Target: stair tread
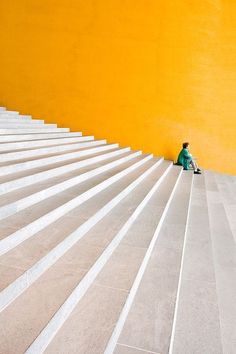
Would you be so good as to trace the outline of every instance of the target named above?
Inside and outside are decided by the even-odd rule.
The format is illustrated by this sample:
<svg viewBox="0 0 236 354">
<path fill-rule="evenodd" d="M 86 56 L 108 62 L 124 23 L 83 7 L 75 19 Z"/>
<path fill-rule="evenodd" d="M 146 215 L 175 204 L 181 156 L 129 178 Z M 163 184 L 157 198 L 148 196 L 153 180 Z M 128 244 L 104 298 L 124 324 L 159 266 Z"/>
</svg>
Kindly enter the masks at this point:
<svg viewBox="0 0 236 354">
<path fill-rule="evenodd" d="M 47 279 L 55 278 L 55 275 L 58 274 L 59 269 L 64 269 L 65 274 L 64 279 L 68 276 L 71 280 L 73 278 L 72 282 L 67 281 L 60 283 L 60 287 L 65 286 L 65 288 L 60 291 L 63 298 L 58 299 L 52 303 L 49 310 L 43 312 L 41 319 L 37 320 L 39 327 L 36 323 L 34 327 L 39 334 L 40 329 L 45 325 L 52 315 L 60 305 L 65 300 L 84 274 L 94 262 L 102 251 L 111 240 L 114 234 L 119 230 L 121 226 L 133 211 L 135 207 L 145 195 L 150 188 L 154 183 L 156 179 L 155 174 L 153 173 L 140 186 L 136 187 L 135 191 L 128 196 L 90 231 L 66 254 L 56 263 L 29 288 L 4 311 L 3 315 L 8 317 L 7 315 L 9 309 L 14 305 L 15 310 L 9 310 L 11 313 L 16 311 L 17 317 L 22 309 L 22 300 L 25 305 L 29 301 L 25 299 L 31 298 L 31 303 L 36 301 L 43 287 L 43 283 L 46 279 L 47 285 L 47 295 L 45 294 L 41 297 L 49 304 L 49 298 L 53 296 L 52 291 L 58 291 L 52 286 L 52 282 L 49 284 Z M 94 200 L 92 204 L 90 200 L 87 205 L 75 211 L 68 217 L 78 220 L 79 217 L 83 221 L 83 216 L 86 211 L 90 213 L 93 208 L 92 214 L 98 208 L 98 204 Z M 32 334 L 27 331 L 27 341 L 24 345 L 28 345 L 37 334 L 36 332 Z M 102 205 L 112 197 L 111 192 L 107 190 L 104 194 L 107 198 L 102 201 Z M 25 319 L 23 327 L 28 326 L 29 322 L 29 318 Z M 8 327 L 11 332 L 15 330 L 14 324 Z M 48 234 L 55 246 L 55 239 L 48 233 Z M 112 222 L 113 227 L 107 232 L 108 226 Z M 38 238 L 38 245 L 45 245 L 44 241 L 43 244 Z M 35 246 L 31 244 L 30 249 L 35 250 Z M 55 286 L 59 286 L 59 282 L 55 282 Z M 66 235 L 62 235 L 58 242 Z M 26 311 L 28 313 L 32 315 L 32 311 Z M 121 190 L 124 188 L 124 182 L 123 187 L 118 189 Z M 94 197 L 98 200 L 99 196 Z M 67 222 L 62 225 L 68 225 Z M 24 261 L 24 255 L 21 260 Z M 43 306 L 45 310 L 45 302 Z M 44 238 L 46 241 L 46 234 Z M 19 300 L 18 306 L 16 305 Z M 72 254 L 74 255 L 72 259 Z M 41 290 L 37 287 L 39 286 Z"/>
</svg>

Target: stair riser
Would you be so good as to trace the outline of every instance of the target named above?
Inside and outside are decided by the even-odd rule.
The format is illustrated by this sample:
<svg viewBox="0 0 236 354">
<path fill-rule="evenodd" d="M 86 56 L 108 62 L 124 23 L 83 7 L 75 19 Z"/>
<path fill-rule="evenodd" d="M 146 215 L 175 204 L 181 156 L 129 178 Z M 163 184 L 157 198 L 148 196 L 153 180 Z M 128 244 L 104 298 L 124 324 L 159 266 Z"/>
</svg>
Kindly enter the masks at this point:
<svg viewBox="0 0 236 354">
<path fill-rule="evenodd" d="M 0 294 L 0 302 L 3 306 L 0 311 L 10 304 L 11 302 L 25 290 L 35 281 L 51 266 L 61 257 L 93 227 L 118 204 L 123 199 L 130 193 L 150 174 L 159 166 L 163 159 L 161 159 L 142 174 L 134 181 L 88 220 L 53 249 L 30 269 L 26 272 Z M 135 219 L 134 213 L 129 219 L 120 233 L 118 237 L 121 237 L 126 230 Z M 142 202 L 138 208 L 143 208 L 146 202 Z M 157 185 L 161 183 L 160 179 L 155 185 Z M 136 218 L 138 214 L 136 210 Z M 95 269 L 97 269 L 97 265 L 96 263 Z M 84 279 L 84 283 L 88 282 Z M 169 166 L 168 170 L 172 166 Z M 147 196 L 145 198 L 146 201 Z M 83 289 L 84 284 L 82 286 Z"/>
<path fill-rule="evenodd" d="M 152 158 L 152 155 L 149 155 L 126 169 L 111 177 L 80 195 L 74 198 L 68 202 L 57 208 L 52 211 L 29 224 L 25 227 L 7 237 L 0 242 L 0 255 L 4 254 L 32 236 L 52 223 L 57 220 L 65 214 L 72 210 L 91 198 L 98 193 L 111 185 L 139 167 L 145 163 Z"/>
<path fill-rule="evenodd" d="M 32 134 L 25 134 L 14 135 L 16 134 L 8 135 L 3 135 L 0 137 L 0 141 L 1 143 L 12 142 L 18 142 L 22 141 L 25 142 L 42 140 L 49 139 L 53 140 L 55 139 L 62 138 L 62 139 L 70 137 L 81 137 L 83 133 L 79 132 L 75 132 L 55 133 L 51 133 L 45 132 L 42 134 L 36 134 L 38 133 Z"/>
<path fill-rule="evenodd" d="M 33 194 L 27 197 L 5 206 L 0 209 L 0 220 L 1 220 L 18 212 L 25 209 L 30 206 L 31 206 L 48 198 L 67 189 L 79 184 L 80 183 L 102 173 L 119 165 L 130 160 L 131 159 L 141 155 L 141 151 L 133 154 L 116 161 L 106 165 L 107 166 L 102 166 L 96 169 L 66 181 L 58 184 L 39 192 Z"/>
<path fill-rule="evenodd" d="M 0 176 L 2 176 L 23 171 L 37 167 L 46 166 L 54 163 L 66 161 L 71 159 L 78 158 L 90 155 L 115 148 L 118 148 L 118 144 L 112 144 L 110 145 L 106 145 L 99 147 L 91 148 L 87 150 L 79 151 L 51 157 L 45 158 L 17 164 L 0 167 Z"/>
<path fill-rule="evenodd" d="M 50 133 L 69 132 L 69 128 L 44 128 L 44 129 L 40 127 L 41 128 L 31 129 L 32 128 L 25 129 L 27 128 L 21 129 L 16 129 L 0 128 L 0 135 L 17 134 L 17 135 L 20 134 L 37 133 L 35 134 L 42 133 Z M 1 140 L 1 136 L 0 139 L 1 143 L 2 142 Z"/>
<path fill-rule="evenodd" d="M 44 155 L 63 152 L 66 151 L 72 151 L 78 149 L 83 149 L 83 148 L 106 144 L 106 140 L 94 140 L 96 141 L 87 142 L 83 142 L 75 144 L 69 144 L 67 145 L 50 147 L 46 148 L 36 149 L 29 151 L 16 152 L 8 153 L 3 154 L 5 153 L 0 154 L 0 162 L 14 161 L 15 160 L 20 159 L 24 159 Z"/>
<path fill-rule="evenodd" d="M 0 152 L 11 151 L 15 151 L 23 149 L 34 149 L 38 147 L 40 148 L 45 146 L 58 145 L 68 144 L 73 143 L 77 143 L 85 141 L 93 141 L 95 137 L 91 136 L 83 136 L 85 137 L 65 138 L 48 140 L 34 141 L 15 143 L 8 143 L 0 144 Z"/>
</svg>

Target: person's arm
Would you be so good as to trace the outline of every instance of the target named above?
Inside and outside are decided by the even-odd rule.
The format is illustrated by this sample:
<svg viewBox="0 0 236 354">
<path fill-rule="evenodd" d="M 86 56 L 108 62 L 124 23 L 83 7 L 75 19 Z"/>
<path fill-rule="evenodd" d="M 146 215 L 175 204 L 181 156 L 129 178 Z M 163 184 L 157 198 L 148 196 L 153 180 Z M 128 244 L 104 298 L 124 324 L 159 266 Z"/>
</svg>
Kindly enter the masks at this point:
<svg viewBox="0 0 236 354">
<path fill-rule="evenodd" d="M 190 155 L 187 149 L 184 149 L 184 154 L 183 155 L 185 159 L 190 160 L 192 159 L 191 153 Z"/>
</svg>

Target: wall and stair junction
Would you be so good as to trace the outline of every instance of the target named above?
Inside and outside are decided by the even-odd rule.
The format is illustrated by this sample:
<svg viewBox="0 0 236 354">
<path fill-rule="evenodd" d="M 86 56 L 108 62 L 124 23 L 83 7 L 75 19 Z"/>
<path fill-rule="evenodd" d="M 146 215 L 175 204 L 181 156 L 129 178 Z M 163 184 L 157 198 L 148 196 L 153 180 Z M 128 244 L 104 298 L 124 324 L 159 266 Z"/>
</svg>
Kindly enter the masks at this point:
<svg viewBox="0 0 236 354">
<path fill-rule="evenodd" d="M 101 140 L 49 124 L 1 107 L 0 112 L 0 349 L 0 354 L 104 354 L 234 354 L 236 346 L 236 245 L 236 177 L 205 171 L 198 176 L 175 165 L 170 161 Z"/>
</svg>

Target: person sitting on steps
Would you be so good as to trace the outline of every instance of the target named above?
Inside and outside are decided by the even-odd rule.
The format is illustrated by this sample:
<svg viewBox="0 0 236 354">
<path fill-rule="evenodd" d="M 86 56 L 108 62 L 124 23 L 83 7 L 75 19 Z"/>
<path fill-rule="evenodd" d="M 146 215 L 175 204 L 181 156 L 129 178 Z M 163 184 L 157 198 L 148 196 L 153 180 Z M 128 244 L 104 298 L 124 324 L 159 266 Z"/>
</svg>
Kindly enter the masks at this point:
<svg viewBox="0 0 236 354">
<path fill-rule="evenodd" d="M 186 142 L 182 145 L 183 147 L 179 154 L 177 162 L 177 165 L 182 165 L 184 170 L 189 170 L 190 165 L 192 166 L 194 170 L 194 174 L 201 174 L 200 170 L 197 165 L 192 156 L 189 152 L 188 148 L 190 143 Z"/>
</svg>

